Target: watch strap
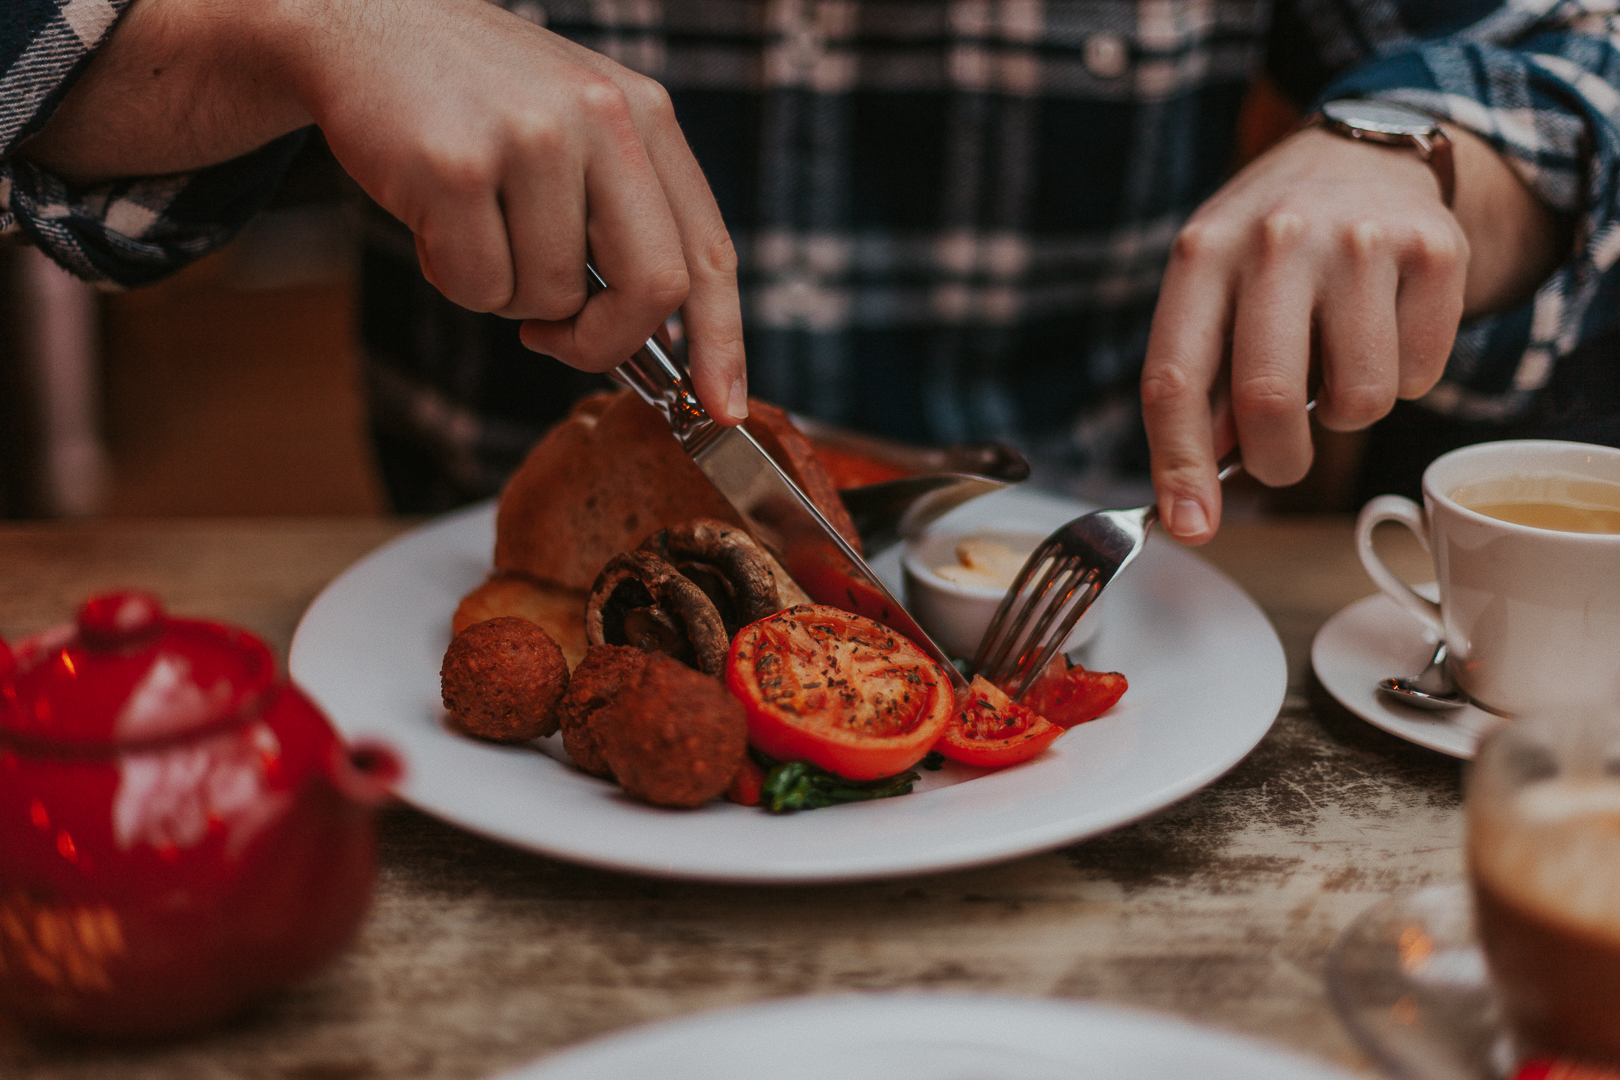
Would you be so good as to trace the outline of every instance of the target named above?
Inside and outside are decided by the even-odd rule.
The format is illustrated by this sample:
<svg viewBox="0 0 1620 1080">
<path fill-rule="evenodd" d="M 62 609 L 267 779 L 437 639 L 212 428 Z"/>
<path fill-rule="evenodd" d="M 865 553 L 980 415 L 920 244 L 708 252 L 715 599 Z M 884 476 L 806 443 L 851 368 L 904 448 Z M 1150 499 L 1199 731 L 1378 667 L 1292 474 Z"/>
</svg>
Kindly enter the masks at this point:
<svg viewBox="0 0 1620 1080">
<path fill-rule="evenodd" d="M 1455 194 L 1455 163 L 1452 141 L 1438 123 L 1428 135 L 1414 135 L 1411 142 L 1434 173 L 1439 184 L 1442 202 L 1448 208 L 1453 206 Z"/>
</svg>

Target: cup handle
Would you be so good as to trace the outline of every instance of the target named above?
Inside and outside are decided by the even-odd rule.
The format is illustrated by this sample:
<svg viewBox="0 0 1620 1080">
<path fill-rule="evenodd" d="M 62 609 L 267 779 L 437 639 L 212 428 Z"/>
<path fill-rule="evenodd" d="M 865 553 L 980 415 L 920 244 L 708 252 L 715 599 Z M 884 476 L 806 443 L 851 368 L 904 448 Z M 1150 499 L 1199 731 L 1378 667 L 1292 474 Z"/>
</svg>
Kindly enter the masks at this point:
<svg viewBox="0 0 1620 1080">
<path fill-rule="evenodd" d="M 1406 526 L 1417 538 L 1425 551 L 1431 551 L 1428 528 L 1422 508 L 1411 500 L 1397 495 L 1383 495 L 1370 500 L 1361 510 L 1356 525 L 1357 552 L 1365 570 L 1382 591 L 1443 638 L 1445 632 L 1440 606 L 1419 594 L 1386 567 L 1376 552 L 1372 538 L 1374 527 L 1386 521 L 1394 521 Z"/>
</svg>

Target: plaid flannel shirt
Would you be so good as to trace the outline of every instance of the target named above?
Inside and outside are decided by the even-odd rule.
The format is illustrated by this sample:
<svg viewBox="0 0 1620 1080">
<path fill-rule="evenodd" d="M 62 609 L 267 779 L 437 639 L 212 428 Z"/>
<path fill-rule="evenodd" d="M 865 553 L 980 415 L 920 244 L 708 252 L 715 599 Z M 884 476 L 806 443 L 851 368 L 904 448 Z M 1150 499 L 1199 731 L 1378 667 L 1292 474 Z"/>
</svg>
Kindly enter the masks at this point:
<svg viewBox="0 0 1620 1080">
<path fill-rule="evenodd" d="M 922 442 L 1001 437 L 1075 468 L 1141 466 L 1134 389 L 1160 276 L 1176 229 L 1228 174 L 1243 92 L 1263 69 L 1301 104 L 1349 94 L 1401 100 L 1474 131 L 1496 146 L 1542 200 L 1575 221 L 1573 253 L 1522 308 L 1464 324 L 1444 379 L 1424 404 L 1469 419 L 1619 440 L 1620 321 L 1620 16 L 1603 0 L 881 0 L 509 0 L 508 7 L 664 83 L 738 246 L 752 389 L 760 395 L 837 422 Z M 420 279 L 408 234 L 389 219 L 368 230 L 361 306 L 376 429 L 390 486 L 402 508 L 429 509 L 490 491 L 583 380 L 521 350 L 513 324 L 454 309 Z M 145 281 L 224 239 L 270 176 L 277 146 L 210 171 L 74 193 L 20 163 L 5 162 L 9 219 L 71 270 L 123 285 Z M 118 0 L 32 1 L 54 45 L 11 48 L 5 151 L 39 124 L 94 44 L 69 15 L 91 9 L 109 24 Z M 0 32 L 21 42 L 27 15 L 0 15 Z"/>
</svg>

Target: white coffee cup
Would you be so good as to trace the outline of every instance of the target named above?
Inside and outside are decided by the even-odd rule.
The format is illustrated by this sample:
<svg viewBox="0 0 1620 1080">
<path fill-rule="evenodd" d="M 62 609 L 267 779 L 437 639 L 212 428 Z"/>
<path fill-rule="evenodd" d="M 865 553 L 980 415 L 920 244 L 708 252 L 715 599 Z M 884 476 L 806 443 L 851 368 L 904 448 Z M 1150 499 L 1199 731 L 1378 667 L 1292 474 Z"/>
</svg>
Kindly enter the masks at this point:
<svg viewBox="0 0 1620 1080">
<path fill-rule="evenodd" d="M 1437 458 L 1423 474 L 1424 507 L 1392 494 L 1370 500 L 1357 521 L 1357 548 L 1366 571 L 1386 594 L 1448 642 L 1450 670 L 1458 683 L 1482 708 L 1514 717 L 1561 704 L 1620 703 L 1620 533 L 1571 532 L 1511 523 L 1468 508 L 1454 499 L 1461 488 L 1516 477 L 1528 484 L 1592 480 L 1620 483 L 1620 450 L 1588 444 L 1542 440 L 1511 440 L 1468 446 Z M 1422 597 L 1383 564 L 1371 543 L 1374 527 L 1385 521 L 1398 521 L 1412 531 L 1434 559 L 1440 603 Z"/>
</svg>

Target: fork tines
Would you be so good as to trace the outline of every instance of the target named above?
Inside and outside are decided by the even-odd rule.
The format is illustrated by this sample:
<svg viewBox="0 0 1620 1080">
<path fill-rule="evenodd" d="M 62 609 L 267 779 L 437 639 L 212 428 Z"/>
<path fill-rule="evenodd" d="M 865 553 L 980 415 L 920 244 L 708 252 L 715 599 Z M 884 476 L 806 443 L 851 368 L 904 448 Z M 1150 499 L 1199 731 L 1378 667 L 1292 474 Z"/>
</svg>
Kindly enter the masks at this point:
<svg viewBox="0 0 1620 1080">
<path fill-rule="evenodd" d="M 1064 556 L 1062 545 L 1048 541 L 1033 553 L 992 618 L 974 660 L 973 671 L 1005 689 L 1015 701 L 1022 697 L 1036 676 L 1050 662 L 1106 583 L 1096 568 L 1075 555 Z"/>
</svg>

